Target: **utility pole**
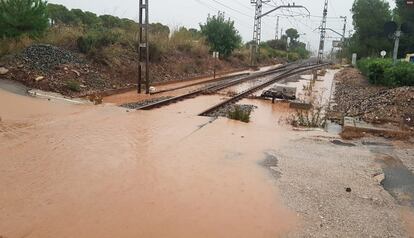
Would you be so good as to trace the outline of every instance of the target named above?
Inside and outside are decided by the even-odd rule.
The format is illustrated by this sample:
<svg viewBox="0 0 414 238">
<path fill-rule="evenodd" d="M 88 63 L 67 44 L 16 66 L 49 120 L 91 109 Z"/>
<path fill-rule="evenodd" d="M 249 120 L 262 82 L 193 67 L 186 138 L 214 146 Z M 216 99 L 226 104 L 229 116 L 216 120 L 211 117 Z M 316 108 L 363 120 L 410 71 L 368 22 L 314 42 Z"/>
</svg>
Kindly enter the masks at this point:
<svg viewBox="0 0 414 238">
<path fill-rule="evenodd" d="M 150 93 L 149 78 L 149 34 L 148 30 L 149 26 L 149 22 L 148 1 L 150 0 L 139 0 L 139 34 L 138 38 L 139 42 L 138 47 L 138 59 L 139 63 L 138 68 L 138 86 L 137 90 L 140 95 L 141 92 L 143 72 L 145 70 L 145 83 L 146 93 L 148 94 Z"/>
<path fill-rule="evenodd" d="M 257 59 L 259 52 L 259 48 L 261 40 L 261 18 L 258 17 L 261 16 L 263 7 L 263 2 L 267 2 L 268 1 L 258 0 L 251 0 L 251 4 L 255 4 L 255 16 L 254 21 L 253 40 L 253 44 L 251 47 L 251 65 L 256 67 L 257 63 Z"/>
<path fill-rule="evenodd" d="M 344 19 L 343 33 L 342 40 L 343 48 L 345 44 L 345 37 L 347 26 L 347 16 L 341 16 L 342 19 Z"/>
<path fill-rule="evenodd" d="M 283 35 L 284 31 L 283 33 L 284 29 L 282 28 L 281 27 L 280 39 L 284 38 L 283 37 Z"/>
<path fill-rule="evenodd" d="M 394 50 L 393 55 L 393 61 L 394 65 L 396 65 L 398 61 L 398 53 L 399 49 L 400 39 L 402 32 L 401 30 L 397 30 L 395 34 Z"/>
<path fill-rule="evenodd" d="M 320 28 L 321 32 L 320 38 L 320 42 L 318 56 L 318 63 L 321 63 L 323 60 L 324 51 L 325 47 L 326 31 L 327 20 L 328 8 L 328 0 L 325 0 L 324 6 L 322 23 Z"/>
<path fill-rule="evenodd" d="M 278 15 L 277 19 L 276 28 L 275 40 L 278 40 L 279 38 L 278 33 L 279 35 L 279 24 L 280 18 Z"/>
<path fill-rule="evenodd" d="M 253 40 L 253 44 L 251 54 L 251 60 L 252 66 L 256 66 L 257 62 L 257 54 L 259 53 L 259 49 L 261 38 L 261 20 L 263 17 L 268 15 L 273 12 L 282 8 L 302 8 L 304 9 L 310 14 L 309 10 L 305 7 L 300 5 L 294 5 L 296 4 L 290 5 L 291 4 L 286 5 L 278 6 L 271 10 L 262 14 L 262 10 L 263 4 L 268 2 L 271 0 L 251 0 L 251 4 L 255 4 L 255 20 L 254 25 Z"/>
</svg>

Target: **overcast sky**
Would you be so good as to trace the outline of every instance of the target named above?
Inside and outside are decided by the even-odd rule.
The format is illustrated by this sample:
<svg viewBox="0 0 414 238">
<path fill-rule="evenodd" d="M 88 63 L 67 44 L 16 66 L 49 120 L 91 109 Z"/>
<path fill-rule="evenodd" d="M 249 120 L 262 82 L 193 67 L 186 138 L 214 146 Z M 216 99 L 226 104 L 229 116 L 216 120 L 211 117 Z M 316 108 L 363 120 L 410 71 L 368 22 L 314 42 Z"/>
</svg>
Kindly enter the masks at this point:
<svg viewBox="0 0 414 238">
<path fill-rule="evenodd" d="M 150 10 L 150 22 L 160 22 L 169 26 L 173 29 L 182 26 L 195 28 L 199 29 L 199 23 L 205 22 L 206 18 L 209 13 L 214 15 L 218 11 L 224 11 L 226 15 L 234 20 L 236 26 L 243 38 L 244 42 L 252 40 L 254 8 L 250 3 L 250 0 L 149 0 Z M 271 0 L 264 6 L 264 11 L 273 9 L 275 5 L 285 5 L 293 2 L 297 5 L 302 5 L 308 8 L 311 13 L 311 17 L 302 16 L 308 12 L 299 9 L 285 10 L 280 10 L 263 19 L 262 34 L 262 40 L 267 40 L 275 38 L 276 26 L 276 15 L 280 15 L 280 28 L 287 29 L 292 27 L 298 29 L 300 33 L 305 33 L 306 35 L 301 36 L 301 42 L 310 43 L 312 50 L 317 50 L 319 42 L 319 32 L 314 29 L 318 28 L 321 22 L 324 0 Z M 100 15 L 105 14 L 115 15 L 123 18 L 138 19 L 138 0 L 87 0 L 49 0 L 49 2 L 62 4 L 70 8 L 78 8 L 96 13 Z M 328 12 L 328 27 L 342 33 L 343 21 L 339 16 L 348 16 L 347 32 L 352 29 L 352 20 L 350 10 L 354 0 L 330 0 Z M 333 33 L 328 32 L 327 52 L 329 51 L 333 37 L 339 37 Z M 388 0 L 393 7 L 393 0 Z M 287 15 L 296 15 L 294 18 Z"/>
</svg>

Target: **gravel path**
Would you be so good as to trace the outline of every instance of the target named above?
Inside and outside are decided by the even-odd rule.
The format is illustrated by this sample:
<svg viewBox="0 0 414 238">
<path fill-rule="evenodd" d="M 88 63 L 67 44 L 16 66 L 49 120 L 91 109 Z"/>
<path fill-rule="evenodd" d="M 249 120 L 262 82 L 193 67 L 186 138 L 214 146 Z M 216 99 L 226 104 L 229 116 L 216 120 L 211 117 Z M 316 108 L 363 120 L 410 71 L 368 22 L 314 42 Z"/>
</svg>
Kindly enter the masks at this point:
<svg viewBox="0 0 414 238">
<path fill-rule="evenodd" d="M 285 202 L 290 208 L 294 210 L 302 217 L 303 229 L 291 234 L 287 237 L 408 237 L 403 227 L 399 212 L 401 208 L 390 194 L 381 187 L 374 177 L 381 169 L 379 164 L 374 161 L 378 155 L 372 152 L 369 148 L 358 143 L 355 147 L 336 145 L 332 143 L 331 138 L 315 137 L 308 137 L 292 141 L 289 146 L 285 146 L 273 152 L 273 156 L 278 158 L 278 165 L 277 172 L 281 175 L 277 182 Z"/>
</svg>

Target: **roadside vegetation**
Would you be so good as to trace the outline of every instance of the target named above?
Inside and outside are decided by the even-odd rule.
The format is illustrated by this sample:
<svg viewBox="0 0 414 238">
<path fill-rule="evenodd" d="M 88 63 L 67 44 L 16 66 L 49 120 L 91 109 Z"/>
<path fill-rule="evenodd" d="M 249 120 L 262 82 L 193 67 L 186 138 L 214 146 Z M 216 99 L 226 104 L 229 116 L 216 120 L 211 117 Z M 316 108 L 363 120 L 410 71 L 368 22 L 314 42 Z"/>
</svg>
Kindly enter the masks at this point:
<svg viewBox="0 0 414 238">
<path fill-rule="evenodd" d="M 121 88 L 132 87 L 136 83 L 137 61 L 137 32 L 139 24 L 132 20 L 109 15 L 100 15 L 79 9 L 68 9 L 62 5 L 48 3 L 43 0 L 0 0 L 0 65 L 8 68 L 9 73 L 1 77 L 19 81 L 31 87 L 58 92 L 72 96 L 81 96 L 97 92 Z M 212 56 L 213 51 L 220 52 L 220 62 L 216 69 L 220 71 L 232 71 L 250 66 L 250 55 L 249 44 L 244 44 L 232 20 L 220 12 L 216 15 L 209 16 L 199 29 L 181 27 L 174 29 L 160 23 L 151 23 L 149 27 L 150 49 L 150 81 L 159 82 L 211 75 L 216 63 Z M 277 42 L 263 42 L 259 62 L 260 66 L 309 57 L 304 46 L 293 37 L 289 55 L 286 47 L 287 35 Z M 35 56 L 40 49 L 43 57 L 52 60 L 69 55 L 77 59 L 59 66 L 46 65 L 47 70 L 39 70 L 31 64 L 36 61 L 42 60 Z M 54 46 L 65 50 L 63 55 Z M 28 48 L 32 52 L 22 57 Z M 44 52 L 48 48 L 53 52 Z M 44 47 L 49 44 L 54 47 Z"/>
<path fill-rule="evenodd" d="M 234 120 L 240 121 L 242 122 L 249 123 L 250 121 L 250 117 L 252 110 L 252 108 L 240 105 L 235 105 L 228 113 L 228 118 Z"/>
<path fill-rule="evenodd" d="M 358 62 L 358 67 L 364 75 L 368 78 L 370 83 L 376 85 L 392 87 L 405 86 L 414 86 L 414 64 L 407 62 L 399 62 L 394 66 L 392 59 L 377 59 L 363 59 Z"/>
<path fill-rule="evenodd" d="M 395 0 L 396 8 L 392 9 L 388 1 L 380 0 L 355 0 L 351 10 L 353 14 L 353 22 L 355 33 L 347 40 L 345 49 L 341 53 L 343 57 L 351 58 L 352 53 L 357 53 L 359 60 L 357 64 L 358 68 L 369 80 L 370 84 L 389 87 L 414 86 L 414 64 L 403 61 L 407 54 L 414 53 L 414 8 L 410 8 L 406 5 L 405 0 Z M 401 35 L 398 59 L 402 59 L 395 65 L 392 60 L 394 44 L 394 35 L 386 35 L 385 24 L 391 21 L 395 21 L 400 27 L 404 22 L 408 27 L 408 32 Z M 380 55 L 380 51 L 386 51 L 388 55 L 383 59 Z"/>
</svg>

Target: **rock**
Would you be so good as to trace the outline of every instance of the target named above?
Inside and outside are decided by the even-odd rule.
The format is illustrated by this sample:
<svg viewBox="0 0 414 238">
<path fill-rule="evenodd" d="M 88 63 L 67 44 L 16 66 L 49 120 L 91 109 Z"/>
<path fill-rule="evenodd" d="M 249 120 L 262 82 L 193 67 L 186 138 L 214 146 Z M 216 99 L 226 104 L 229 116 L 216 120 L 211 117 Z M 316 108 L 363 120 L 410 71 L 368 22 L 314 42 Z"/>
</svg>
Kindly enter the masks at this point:
<svg viewBox="0 0 414 238">
<path fill-rule="evenodd" d="M 381 184 L 385 179 L 385 174 L 383 173 L 379 173 L 381 174 L 376 175 L 373 177 L 375 181 L 379 184 Z"/>
<path fill-rule="evenodd" d="M 38 76 L 40 77 L 36 77 L 35 80 L 37 82 L 44 80 L 44 76 Z"/>
<path fill-rule="evenodd" d="M 150 87 L 150 89 L 149 87 L 150 93 L 154 93 L 158 90 L 154 87 Z"/>
<path fill-rule="evenodd" d="M 81 76 L 80 72 L 79 72 L 76 70 L 70 70 L 73 72 L 79 77 Z"/>
<path fill-rule="evenodd" d="M 32 68 L 45 72 L 55 68 L 60 65 L 71 63 L 81 63 L 84 61 L 79 58 L 70 52 L 64 49 L 55 46 L 44 44 L 35 44 L 25 49 L 20 56 L 23 62 L 24 61 Z"/>
<path fill-rule="evenodd" d="M 80 87 L 83 88 L 87 88 L 87 86 L 83 84 L 81 84 Z"/>
<path fill-rule="evenodd" d="M 4 67 L 0 67 L 0 75 L 4 75 L 8 73 L 10 71 L 8 69 Z"/>
</svg>

